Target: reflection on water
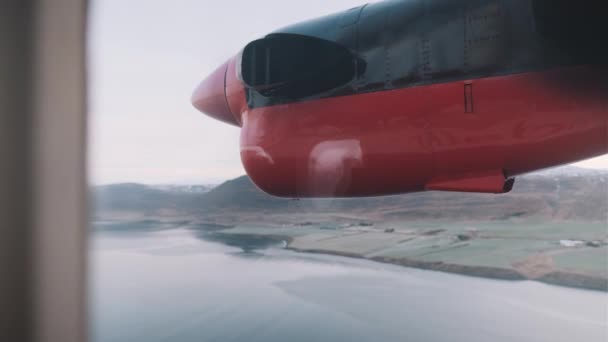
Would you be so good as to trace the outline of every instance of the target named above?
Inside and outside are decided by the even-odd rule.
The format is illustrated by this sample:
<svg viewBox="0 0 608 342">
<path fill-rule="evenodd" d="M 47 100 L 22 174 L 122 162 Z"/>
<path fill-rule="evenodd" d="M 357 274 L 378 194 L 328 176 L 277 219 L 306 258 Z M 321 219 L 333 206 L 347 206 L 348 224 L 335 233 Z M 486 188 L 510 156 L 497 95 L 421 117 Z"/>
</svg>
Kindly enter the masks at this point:
<svg viewBox="0 0 608 342">
<path fill-rule="evenodd" d="M 297 253 L 284 250 L 280 241 L 243 238 L 220 237 L 186 230 L 134 231 L 103 230 L 93 234 L 92 270 L 92 336 L 96 342 L 209 341 L 557 341 L 607 341 L 607 296 L 603 293 L 562 288 L 531 282 L 516 283 L 481 279 L 404 268 L 338 257 Z"/>
<path fill-rule="evenodd" d="M 195 236 L 205 241 L 214 242 L 218 242 L 229 246 L 241 248 L 244 254 L 255 253 L 255 251 L 263 250 L 273 246 L 276 247 L 280 245 L 285 245 L 284 239 L 270 236 L 248 235 L 223 234 L 220 232 L 212 232 L 200 231 L 196 232 Z"/>
</svg>

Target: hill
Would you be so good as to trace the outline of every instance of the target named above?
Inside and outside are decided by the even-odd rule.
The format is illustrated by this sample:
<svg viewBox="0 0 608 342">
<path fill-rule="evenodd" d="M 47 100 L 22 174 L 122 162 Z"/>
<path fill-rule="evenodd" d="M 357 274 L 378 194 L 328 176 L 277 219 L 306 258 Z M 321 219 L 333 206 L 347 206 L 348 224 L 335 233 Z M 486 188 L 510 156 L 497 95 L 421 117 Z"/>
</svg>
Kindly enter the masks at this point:
<svg viewBox="0 0 608 342">
<path fill-rule="evenodd" d="M 261 191 L 245 176 L 226 182 L 208 191 L 203 187 L 193 192 L 177 186 L 155 187 L 138 184 L 120 184 L 92 188 L 95 218 L 102 219 L 113 215 L 178 216 L 261 214 L 347 213 L 363 214 L 379 218 L 501 220 L 513 218 L 533 218 L 557 220 L 607 221 L 608 202 L 608 172 L 596 171 L 574 168 L 566 168 L 518 177 L 514 190 L 510 194 L 499 195 L 429 192 L 377 198 L 297 200 L 281 199 L 270 196 Z"/>
</svg>

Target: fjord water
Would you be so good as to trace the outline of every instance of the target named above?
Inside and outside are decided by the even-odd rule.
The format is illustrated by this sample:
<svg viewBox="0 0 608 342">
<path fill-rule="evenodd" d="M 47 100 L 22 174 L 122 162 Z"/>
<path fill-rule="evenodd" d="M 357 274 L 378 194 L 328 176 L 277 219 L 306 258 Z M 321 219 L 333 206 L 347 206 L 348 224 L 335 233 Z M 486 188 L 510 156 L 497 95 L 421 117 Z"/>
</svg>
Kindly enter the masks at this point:
<svg viewBox="0 0 608 342">
<path fill-rule="evenodd" d="M 230 238 L 229 244 L 208 241 L 200 237 L 206 235 L 185 230 L 99 230 L 92 234 L 91 271 L 91 335 L 94 342 L 144 342 L 167 341 L 177 342 L 238 341 L 475 341 L 608 341 L 608 297 L 606 293 L 563 288 L 532 282 L 506 282 L 411 269 L 340 257 L 297 253 L 283 249 L 279 242 Z"/>
</svg>

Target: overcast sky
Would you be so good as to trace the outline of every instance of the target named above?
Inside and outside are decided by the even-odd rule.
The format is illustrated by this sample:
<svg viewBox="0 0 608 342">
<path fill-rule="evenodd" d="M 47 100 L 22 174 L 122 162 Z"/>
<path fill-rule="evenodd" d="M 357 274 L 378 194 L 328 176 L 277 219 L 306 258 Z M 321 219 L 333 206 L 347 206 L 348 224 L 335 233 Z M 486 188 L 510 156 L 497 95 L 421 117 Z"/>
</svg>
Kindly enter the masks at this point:
<svg viewBox="0 0 608 342">
<path fill-rule="evenodd" d="M 215 183 L 245 174 L 239 156 L 239 129 L 214 121 L 197 112 L 190 104 L 190 97 L 194 88 L 204 77 L 237 52 L 248 42 L 285 25 L 364 4 L 365 0 L 309 0 L 303 1 L 281 0 L 98 0 L 92 2 L 90 33 L 90 152 L 90 176 L 94 185 L 119 182 L 162 183 Z M 608 168 L 608 157 L 603 157 L 576 165 L 599 168 Z"/>
</svg>

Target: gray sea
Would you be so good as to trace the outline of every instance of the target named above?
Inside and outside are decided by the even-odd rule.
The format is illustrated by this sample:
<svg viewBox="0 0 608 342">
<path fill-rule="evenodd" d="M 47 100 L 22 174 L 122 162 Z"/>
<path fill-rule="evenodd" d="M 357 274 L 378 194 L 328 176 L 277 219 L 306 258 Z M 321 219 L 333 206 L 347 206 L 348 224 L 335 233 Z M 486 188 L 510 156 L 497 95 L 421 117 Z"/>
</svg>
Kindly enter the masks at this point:
<svg viewBox="0 0 608 342">
<path fill-rule="evenodd" d="M 283 243 L 243 237 L 221 240 L 216 237 L 184 229 L 160 230 L 137 227 L 137 229 L 102 229 L 91 234 L 91 333 L 93 342 L 173 342 L 240 341 L 246 342 L 305 341 L 495 341 L 608 342 L 608 297 L 606 293 L 564 288 L 533 282 L 506 282 L 418 270 L 340 257 L 298 253 L 285 250 Z"/>
</svg>

